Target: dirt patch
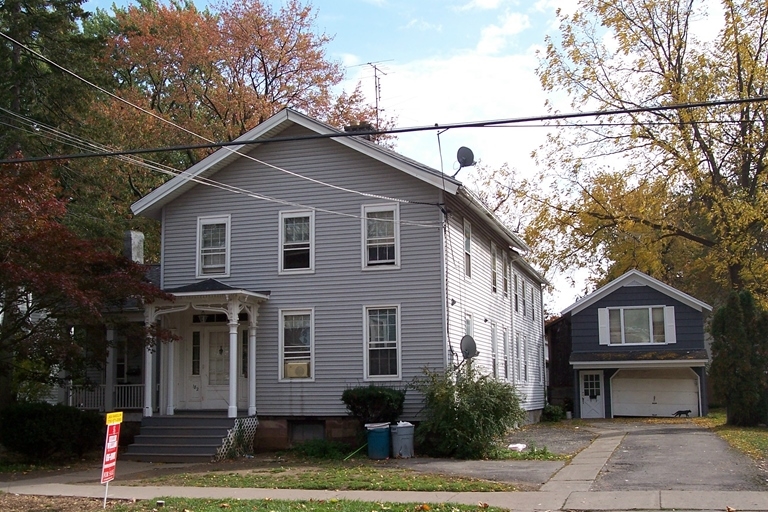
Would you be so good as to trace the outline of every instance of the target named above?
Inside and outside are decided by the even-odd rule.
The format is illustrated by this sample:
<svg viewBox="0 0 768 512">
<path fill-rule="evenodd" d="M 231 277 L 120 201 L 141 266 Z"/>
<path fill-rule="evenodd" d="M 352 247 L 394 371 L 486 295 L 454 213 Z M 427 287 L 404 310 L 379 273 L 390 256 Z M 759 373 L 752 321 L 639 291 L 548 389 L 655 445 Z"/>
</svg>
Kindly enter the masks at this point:
<svg viewBox="0 0 768 512">
<path fill-rule="evenodd" d="M 553 423 L 543 422 L 526 426 L 511 433 L 507 438 L 509 444 L 524 444 L 528 447 L 542 448 L 546 447 L 548 451 L 556 454 L 573 456 L 591 444 L 598 435 L 589 429 L 580 421 L 565 421 Z"/>
<path fill-rule="evenodd" d="M 71 497 L 46 496 L 24 495 L 9 494 L 0 492 L 0 510 L 6 512 L 94 512 L 103 510 L 103 499 Z M 109 510 L 114 508 L 117 504 L 126 502 L 118 500 L 107 500 L 106 509 Z"/>
</svg>

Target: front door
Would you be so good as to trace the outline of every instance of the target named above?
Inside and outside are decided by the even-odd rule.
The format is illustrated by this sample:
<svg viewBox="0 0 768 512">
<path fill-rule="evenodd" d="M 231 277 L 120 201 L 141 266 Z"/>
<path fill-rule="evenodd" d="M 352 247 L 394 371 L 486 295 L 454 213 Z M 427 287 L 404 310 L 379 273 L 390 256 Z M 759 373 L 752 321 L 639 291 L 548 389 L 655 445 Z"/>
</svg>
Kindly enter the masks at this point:
<svg viewBox="0 0 768 512">
<path fill-rule="evenodd" d="M 187 354 L 185 367 L 186 383 L 185 389 L 186 409 L 224 409 L 228 408 L 229 382 L 229 338 L 228 327 L 207 327 L 192 331 L 192 343 L 187 345 Z"/>
<path fill-rule="evenodd" d="M 583 371 L 580 375 L 580 391 L 581 413 L 581 418 L 604 418 L 604 407 L 602 371 Z"/>
</svg>

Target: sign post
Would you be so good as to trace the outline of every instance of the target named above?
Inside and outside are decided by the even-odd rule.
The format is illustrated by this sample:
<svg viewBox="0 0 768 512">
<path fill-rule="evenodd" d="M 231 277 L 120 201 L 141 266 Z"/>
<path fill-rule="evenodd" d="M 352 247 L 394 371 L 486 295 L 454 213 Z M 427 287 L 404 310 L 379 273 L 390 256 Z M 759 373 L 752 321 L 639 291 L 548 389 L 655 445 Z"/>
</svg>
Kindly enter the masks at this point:
<svg viewBox="0 0 768 512">
<path fill-rule="evenodd" d="M 106 419 L 107 431 L 106 435 L 104 457 L 101 478 L 101 483 L 106 484 L 103 508 L 106 508 L 106 504 L 108 492 L 109 482 L 113 480 L 115 476 L 120 426 L 123 420 L 123 412 L 115 412 L 106 414 Z"/>
</svg>

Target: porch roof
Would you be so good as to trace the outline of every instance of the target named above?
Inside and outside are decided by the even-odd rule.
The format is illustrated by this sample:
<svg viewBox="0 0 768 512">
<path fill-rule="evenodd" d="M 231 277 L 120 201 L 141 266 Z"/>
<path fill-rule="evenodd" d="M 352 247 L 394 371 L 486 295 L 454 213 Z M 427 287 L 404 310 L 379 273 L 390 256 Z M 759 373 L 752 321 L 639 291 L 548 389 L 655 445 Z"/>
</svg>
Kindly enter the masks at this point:
<svg viewBox="0 0 768 512">
<path fill-rule="evenodd" d="M 706 365 L 708 358 L 706 350 L 653 350 L 643 351 L 639 350 L 608 352 L 584 352 L 572 353 L 569 362 L 575 369 L 594 368 L 624 367 L 648 365 L 653 366 L 702 366 Z"/>
<path fill-rule="evenodd" d="M 214 279 L 208 279 L 206 280 L 179 287 L 165 289 L 164 291 L 178 297 L 206 297 L 237 294 L 243 296 L 250 297 L 260 301 L 268 300 L 270 296 L 271 291 L 251 291 L 240 288 L 232 287 Z"/>
</svg>

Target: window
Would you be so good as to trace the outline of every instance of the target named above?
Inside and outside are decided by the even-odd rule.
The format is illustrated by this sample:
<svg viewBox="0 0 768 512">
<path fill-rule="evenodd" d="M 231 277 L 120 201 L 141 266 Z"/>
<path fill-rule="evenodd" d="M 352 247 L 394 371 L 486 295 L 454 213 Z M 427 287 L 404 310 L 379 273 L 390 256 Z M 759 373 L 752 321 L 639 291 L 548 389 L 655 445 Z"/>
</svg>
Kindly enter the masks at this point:
<svg viewBox="0 0 768 512">
<path fill-rule="evenodd" d="M 467 278 L 471 278 L 471 225 L 468 220 L 464 220 L 464 259 L 465 275 Z"/>
<path fill-rule="evenodd" d="M 469 313 L 465 314 L 465 335 L 473 336 L 473 319 L 472 314 Z"/>
<path fill-rule="evenodd" d="M 503 356 L 504 378 L 508 380 L 510 379 L 510 370 L 509 359 L 510 355 L 509 350 L 509 337 L 507 328 L 503 328 Z"/>
<path fill-rule="evenodd" d="M 491 348 L 492 366 L 493 376 L 498 379 L 499 376 L 498 360 L 497 331 L 496 325 L 493 321 L 491 324 Z"/>
<path fill-rule="evenodd" d="M 522 284 L 522 295 L 521 293 L 522 302 L 521 307 L 523 316 L 526 316 L 527 307 L 526 296 L 526 283 L 523 279 Z"/>
<path fill-rule="evenodd" d="M 510 272 L 509 263 L 506 252 L 503 252 L 503 259 L 502 263 L 503 267 L 503 293 L 506 298 L 509 294 L 509 278 Z"/>
<path fill-rule="evenodd" d="M 497 250 L 495 244 L 491 243 L 491 282 L 492 292 L 495 293 L 497 292 Z"/>
<path fill-rule="evenodd" d="M 192 371 L 192 375 L 200 375 L 200 346 L 201 340 L 199 331 L 194 331 L 192 341 Z"/>
<path fill-rule="evenodd" d="M 365 313 L 366 375 L 367 379 L 384 379 L 388 380 L 400 378 L 399 335 L 399 308 L 395 306 L 387 306 L 385 307 L 365 307 Z"/>
<path fill-rule="evenodd" d="M 536 314 L 535 316 L 536 308 L 535 294 L 534 289 L 532 285 L 531 290 L 531 316 L 532 320 L 535 320 Z"/>
<path fill-rule="evenodd" d="M 516 273 L 514 276 L 514 309 L 516 313 L 519 312 L 519 286 L 518 277 Z"/>
<path fill-rule="evenodd" d="M 199 217 L 197 243 L 198 250 L 197 271 L 197 277 L 218 276 L 229 276 L 229 261 L 230 215 L 213 217 Z"/>
<path fill-rule="evenodd" d="M 605 308 L 598 310 L 600 344 L 607 345 L 636 344 L 667 344 L 676 342 L 676 338 L 674 318 L 674 308 L 670 306 L 649 306 L 645 307 Z"/>
<path fill-rule="evenodd" d="M 395 267 L 399 266 L 399 220 L 398 209 L 396 205 L 363 205 L 363 225 L 364 253 L 363 257 L 364 267 L 376 267 L 380 266 Z"/>
<path fill-rule="evenodd" d="M 515 339 L 515 375 L 517 382 L 522 380 L 521 375 L 522 377 L 521 366 L 521 355 L 520 338 L 520 334 L 516 332 Z"/>
<path fill-rule="evenodd" d="M 313 334 L 313 310 L 282 310 L 280 314 L 281 380 L 313 379 Z"/>
<path fill-rule="evenodd" d="M 314 212 L 280 212 L 280 272 L 285 273 L 313 271 L 314 267 Z"/>
<path fill-rule="evenodd" d="M 523 380 L 527 382 L 529 378 L 529 364 L 528 343 L 527 338 L 525 335 L 522 340 L 523 358 Z"/>
<path fill-rule="evenodd" d="M 249 334 L 248 330 L 243 330 L 241 334 L 241 375 L 244 379 L 248 377 L 248 346 Z"/>
</svg>

